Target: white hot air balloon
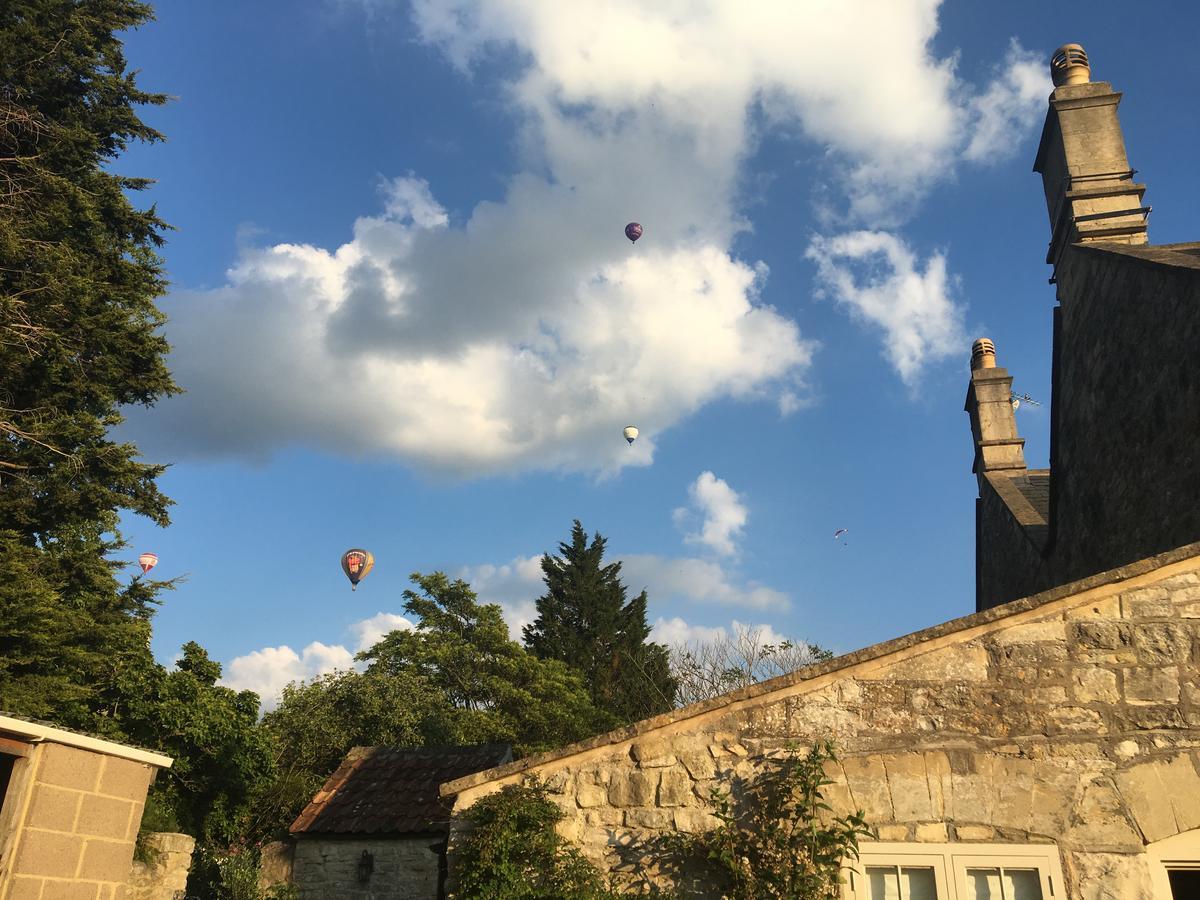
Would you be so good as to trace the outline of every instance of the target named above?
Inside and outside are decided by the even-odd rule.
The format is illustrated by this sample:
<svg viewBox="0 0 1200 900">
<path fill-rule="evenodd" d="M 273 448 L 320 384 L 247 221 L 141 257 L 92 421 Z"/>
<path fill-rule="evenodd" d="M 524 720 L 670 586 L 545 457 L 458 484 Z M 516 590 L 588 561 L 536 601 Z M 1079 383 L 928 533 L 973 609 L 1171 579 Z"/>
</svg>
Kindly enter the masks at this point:
<svg viewBox="0 0 1200 900">
<path fill-rule="evenodd" d="M 631 445 L 639 435 L 639 430 L 636 426 L 630 425 L 623 428 L 623 434 L 628 443 Z"/>
</svg>

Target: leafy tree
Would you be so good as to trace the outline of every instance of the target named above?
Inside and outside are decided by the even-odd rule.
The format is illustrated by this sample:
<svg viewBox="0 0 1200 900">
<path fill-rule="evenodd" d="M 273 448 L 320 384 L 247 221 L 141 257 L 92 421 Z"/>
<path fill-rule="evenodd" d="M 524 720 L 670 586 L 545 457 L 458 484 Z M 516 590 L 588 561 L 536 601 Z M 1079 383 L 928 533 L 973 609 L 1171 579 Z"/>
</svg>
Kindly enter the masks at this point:
<svg viewBox="0 0 1200 900">
<path fill-rule="evenodd" d="M 306 683 L 294 683 L 285 688 L 279 706 L 262 717 L 262 728 L 272 747 L 275 777 L 263 784 L 255 801 L 255 815 L 250 831 L 255 836 L 280 837 L 353 746 L 418 746 L 455 743 L 459 735 L 454 734 L 451 707 L 442 694 L 416 675 L 379 672 L 367 674 L 345 671 L 322 675 Z"/>
<path fill-rule="evenodd" d="M 597 707 L 611 711 L 624 724 L 664 712 L 673 707 L 677 684 L 670 671 L 668 651 L 661 645 L 647 641 L 651 630 L 646 620 L 647 598 L 645 591 L 627 602 L 626 589 L 620 579 L 621 563 L 602 564 L 606 540 L 597 532 L 590 543 L 580 521 L 574 521 L 570 543 L 560 543 L 560 558 L 544 554 L 542 564 L 546 593 L 537 600 L 538 619 L 524 629 L 525 644 L 537 657 L 561 661 L 582 673 Z"/>
<path fill-rule="evenodd" d="M 546 750 L 592 735 L 612 725 L 614 720 L 593 706 L 581 678 L 561 662 L 539 659 L 510 638 L 498 605 L 481 605 L 468 584 L 437 571 L 430 575 L 414 574 L 411 579 L 421 591 L 405 590 L 405 610 L 419 621 L 414 630 L 392 632 L 358 658 L 369 662 L 367 675 L 407 676 L 427 684 L 444 698 L 448 708 L 446 731 L 456 743 L 475 744 L 496 741 L 511 742 L 519 755 Z"/>
<path fill-rule="evenodd" d="M 165 286 L 156 250 L 166 227 L 153 210 L 138 210 L 126 196 L 149 182 L 116 174 L 108 168 L 131 140 L 156 141 L 162 137 L 138 118 L 136 106 L 164 103 L 165 95 L 143 92 L 127 70 L 118 33 L 150 19 L 150 7 L 134 0 L 13 0 L 0 6 L 0 541 L 5 571 L 0 596 L 0 698 L 8 709 L 119 737 L 128 700 L 122 689 L 143 683 L 154 671 L 146 640 L 157 592 L 166 585 L 137 578 L 124 587 L 115 578 L 120 565 L 110 557 L 125 546 L 117 529 L 120 511 L 131 510 L 166 525 L 168 501 L 155 484 L 164 467 L 138 461 L 136 447 L 109 439 L 124 404 L 148 404 L 177 390 L 163 361 L 168 346 L 157 330 L 164 318 L 153 302 Z"/>
<path fill-rule="evenodd" d="M 173 765 L 159 774 L 152 788 L 154 806 L 168 809 L 179 827 L 205 844 L 225 845 L 242 834 L 247 822 L 252 796 L 273 769 L 268 738 L 257 725 L 259 698 L 254 692 L 233 690 L 216 684 L 222 669 L 197 642 L 185 643 L 182 657 L 170 672 L 160 666 L 147 677 L 140 700 L 132 701 L 125 717 L 133 739 L 173 756 Z"/>
<path fill-rule="evenodd" d="M 544 787 L 535 783 L 527 786 L 509 785 L 473 804 L 463 815 L 470 827 L 455 854 L 456 891 L 454 896 L 479 900 L 595 900 L 619 896 L 606 887 L 599 872 L 579 851 L 556 832 L 555 824 L 565 817 L 563 811 L 548 798 Z"/>
</svg>

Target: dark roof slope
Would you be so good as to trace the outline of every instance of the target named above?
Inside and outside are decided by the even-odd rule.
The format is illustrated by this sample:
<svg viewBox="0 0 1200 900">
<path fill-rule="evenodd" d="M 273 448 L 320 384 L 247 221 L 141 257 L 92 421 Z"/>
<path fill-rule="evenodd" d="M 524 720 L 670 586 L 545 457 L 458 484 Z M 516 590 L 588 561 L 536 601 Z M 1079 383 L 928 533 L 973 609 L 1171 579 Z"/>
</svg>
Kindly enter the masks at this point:
<svg viewBox="0 0 1200 900">
<path fill-rule="evenodd" d="M 394 748 L 388 747 L 354 747 L 289 829 L 294 834 L 382 834 L 393 835 L 441 833 L 447 830 L 452 803 L 439 797 L 439 785 L 512 761 L 511 747 L 505 743 L 469 747 Z"/>
</svg>

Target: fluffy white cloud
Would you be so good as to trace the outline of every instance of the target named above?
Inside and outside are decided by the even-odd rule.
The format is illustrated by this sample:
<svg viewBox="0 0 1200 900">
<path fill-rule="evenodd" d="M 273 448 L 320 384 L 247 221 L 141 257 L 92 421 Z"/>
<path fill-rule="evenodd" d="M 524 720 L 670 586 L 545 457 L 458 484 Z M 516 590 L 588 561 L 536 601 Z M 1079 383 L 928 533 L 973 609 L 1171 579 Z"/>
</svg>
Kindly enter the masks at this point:
<svg viewBox="0 0 1200 900">
<path fill-rule="evenodd" d="M 520 124 L 525 170 L 512 176 L 501 201 L 480 203 L 461 226 L 452 224 L 427 184 L 413 176 L 385 182 L 383 214 L 358 219 L 350 242 L 333 249 L 292 244 L 246 249 L 221 289 L 173 294 L 168 303 L 172 370 L 188 393 L 130 416 L 141 446 L 158 459 L 223 454 L 265 458 L 283 446 L 305 444 L 344 454 L 381 453 L 427 469 L 470 474 L 538 468 L 603 471 L 651 462 L 657 435 L 717 398 L 774 397 L 784 414 L 797 408 L 812 349 L 795 325 L 758 299 L 766 268 L 733 258 L 730 243 L 745 227 L 737 186 L 761 130 L 784 128 L 827 150 L 814 180 L 861 216 L 887 216 L 950 172 L 977 124 L 981 135 L 1014 120 L 1006 101 L 957 82 L 952 59 L 933 56 L 939 0 L 867 0 L 821 5 L 624 0 L 588 5 L 527 0 L 418 0 L 411 9 L 421 37 L 467 70 L 494 48 L 515 49 L 506 95 Z M 632 249 L 620 233 L 629 218 L 642 219 L 647 235 Z M 643 433 L 631 450 L 619 440 L 620 428 L 633 421 Z"/>
<path fill-rule="evenodd" d="M 743 607 L 762 610 L 780 610 L 790 607 L 789 597 L 784 593 L 754 581 L 743 581 L 716 562 L 690 557 L 667 557 L 649 554 L 621 556 L 623 580 L 633 593 L 646 588 L 652 603 L 696 603 Z"/>
<path fill-rule="evenodd" d="M 495 603 L 500 605 L 511 636 L 514 640 L 521 641 L 524 627 L 537 619 L 535 599 L 542 594 L 543 585 L 540 556 L 516 557 L 509 563 L 501 565 L 486 564 L 463 567 L 455 573 L 457 577 L 469 582 L 483 603 Z"/>
<path fill-rule="evenodd" d="M 885 355 L 908 386 L 914 388 L 925 364 L 964 351 L 963 308 L 951 297 L 956 280 L 948 275 L 944 253 L 934 252 L 922 265 L 904 241 L 888 232 L 858 231 L 831 237 L 815 237 L 805 255 L 816 263 L 819 294 L 831 295 L 837 303 L 848 308 L 854 317 L 883 331 Z"/>
<path fill-rule="evenodd" d="M 699 543 L 722 555 L 733 555 L 737 550 L 736 543 L 748 518 L 748 513 L 737 492 L 710 471 L 703 471 L 689 488 L 692 509 L 682 507 L 674 510 L 673 517 L 678 524 L 685 524 L 698 516 L 701 520 L 699 531 L 686 534 L 685 540 L 689 543 Z"/>
<path fill-rule="evenodd" d="M 652 627 L 650 639 L 670 647 L 710 643 L 715 641 L 727 639 L 731 636 L 753 634 L 758 645 L 768 644 L 777 645 L 789 639 L 769 624 L 760 625 L 743 623 L 735 619 L 731 622 L 730 627 L 694 625 L 677 616 L 670 618 L 659 617 Z"/>
<path fill-rule="evenodd" d="M 1044 115 L 1047 96 L 1053 88 L 1044 59 L 1022 48 L 1014 39 L 1000 73 L 984 93 L 972 99 L 968 109 L 973 119 L 972 138 L 963 152 L 964 158 L 973 162 L 990 163 L 1010 158 L 1020 146 L 1019 137 L 1032 131 L 1038 120 Z"/>
<path fill-rule="evenodd" d="M 353 654 L 343 645 L 327 645 L 315 640 L 298 653 L 287 645 L 263 648 L 233 659 L 225 667 L 221 683 L 236 690 L 252 690 L 258 694 L 265 709 L 275 708 L 283 688 L 291 682 L 306 680 L 325 673 L 354 668 Z"/>
<path fill-rule="evenodd" d="M 403 631 L 412 630 L 414 626 L 413 622 L 401 615 L 392 613 L 380 612 L 374 616 L 352 624 L 348 630 L 355 636 L 356 650 L 361 651 L 370 648 L 389 633 L 398 630 Z"/>
</svg>

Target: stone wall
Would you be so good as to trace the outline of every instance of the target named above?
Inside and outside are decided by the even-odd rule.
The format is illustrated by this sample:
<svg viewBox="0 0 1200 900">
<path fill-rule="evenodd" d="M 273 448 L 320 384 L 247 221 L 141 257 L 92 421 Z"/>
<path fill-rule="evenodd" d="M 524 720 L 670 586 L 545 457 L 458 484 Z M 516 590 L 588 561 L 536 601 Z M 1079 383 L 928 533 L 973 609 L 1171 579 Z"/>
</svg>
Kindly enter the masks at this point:
<svg viewBox="0 0 1200 900">
<path fill-rule="evenodd" d="M 1200 443 L 1197 439 L 1200 399 L 1200 244 L 1191 249 L 1098 247 L 1094 245 L 1069 247 L 1058 269 L 1059 318 L 1053 400 L 1052 475 L 1053 583 L 1061 584 L 1200 540 Z"/>
<path fill-rule="evenodd" d="M 1019 519 L 1013 507 L 1023 504 L 1029 513 L 1034 512 L 1012 484 L 1014 477 L 1006 473 L 987 473 L 978 479 L 979 497 L 976 502 L 976 609 L 985 609 L 1047 589 L 1053 585 L 1052 574 L 1042 554 L 1046 527 L 1041 518 L 1031 514 Z M 998 490 L 1006 490 L 1002 497 Z"/>
<path fill-rule="evenodd" d="M 1148 870 L 1142 855 L 1144 843 L 1200 826 L 1200 666 L 1200 545 L 1169 557 L 982 613 L 822 664 L 574 746 L 564 753 L 521 762 L 447 785 L 459 811 L 487 793 L 532 774 L 545 779 L 567 816 L 561 830 L 604 868 L 630 880 L 658 880 L 643 852 L 647 840 L 665 832 L 693 832 L 713 825 L 708 802 L 711 788 L 753 776 L 763 760 L 793 742 L 803 746 L 830 735 L 841 748 L 828 798 L 838 813 L 862 808 L 880 841 L 1055 842 L 1061 851 L 1069 898 L 1099 898 L 1099 878 L 1144 889 Z M 700 878 L 689 895 L 705 896 Z"/>
<path fill-rule="evenodd" d="M 293 872 L 295 852 L 295 842 L 291 840 L 270 842 L 261 848 L 259 875 L 259 887 L 264 893 L 276 885 L 289 885 L 293 883 Z"/>
<path fill-rule="evenodd" d="M 195 843 L 194 839 L 188 835 L 176 833 L 154 833 L 145 836 L 142 841 L 149 857 L 146 861 L 134 860 L 126 895 L 129 900 L 177 900 L 184 896 Z"/>
<path fill-rule="evenodd" d="M 433 835 L 415 838 L 346 839 L 317 836 L 299 838 L 296 843 L 292 872 L 293 882 L 298 889 L 301 900 L 436 900 L 438 893 L 439 856 L 428 848 L 443 839 Z M 373 856 L 373 872 L 366 883 L 359 880 L 357 870 L 364 849 Z"/>
</svg>

